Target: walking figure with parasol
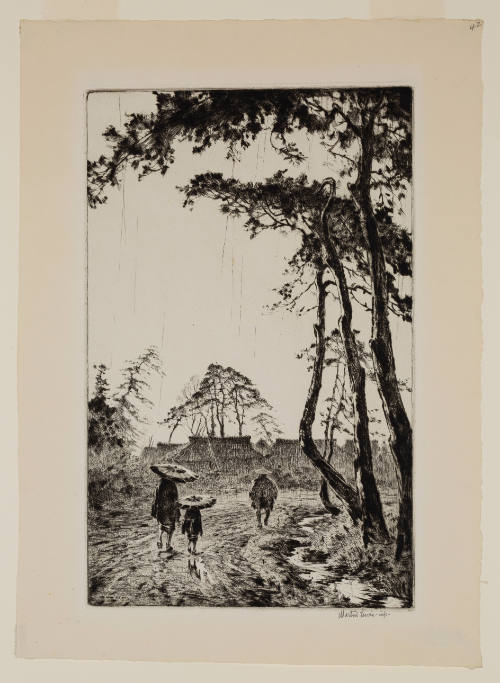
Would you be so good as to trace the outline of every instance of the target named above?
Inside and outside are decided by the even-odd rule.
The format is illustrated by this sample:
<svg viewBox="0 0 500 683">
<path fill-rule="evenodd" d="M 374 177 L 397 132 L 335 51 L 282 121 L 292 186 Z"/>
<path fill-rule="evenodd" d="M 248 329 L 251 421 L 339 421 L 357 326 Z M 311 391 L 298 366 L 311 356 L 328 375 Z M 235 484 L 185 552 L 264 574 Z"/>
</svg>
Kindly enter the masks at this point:
<svg viewBox="0 0 500 683">
<path fill-rule="evenodd" d="M 188 541 L 188 553 L 196 555 L 196 546 L 199 536 L 203 535 L 202 521 L 201 516 L 201 509 L 212 507 L 215 503 L 217 499 L 207 496 L 195 494 L 185 498 L 180 503 L 180 507 L 186 509 L 184 520 L 182 526 L 182 533 L 187 535 Z"/>
<path fill-rule="evenodd" d="M 151 514 L 158 522 L 158 536 L 157 547 L 161 551 L 163 547 L 163 535 L 167 534 L 166 551 L 173 554 L 172 539 L 176 524 L 180 519 L 180 510 L 177 483 L 183 483 L 195 481 L 198 476 L 191 471 L 180 465 L 171 462 L 151 465 L 151 470 L 160 477 L 160 482 L 157 487 L 155 493 L 155 497 L 152 505 Z"/>
</svg>

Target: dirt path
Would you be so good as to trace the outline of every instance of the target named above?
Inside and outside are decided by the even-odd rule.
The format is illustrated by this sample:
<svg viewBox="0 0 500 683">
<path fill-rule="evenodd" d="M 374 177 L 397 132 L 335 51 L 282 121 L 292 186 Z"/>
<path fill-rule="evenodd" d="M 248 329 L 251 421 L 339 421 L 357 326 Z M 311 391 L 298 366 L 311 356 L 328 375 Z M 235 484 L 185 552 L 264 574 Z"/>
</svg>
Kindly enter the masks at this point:
<svg viewBox="0 0 500 683">
<path fill-rule="evenodd" d="M 330 575 L 321 555 L 304 560 L 303 551 L 311 541 L 311 523 L 316 529 L 342 523 L 340 519 L 333 521 L 319 505 L 317 493 L 282 493 L 279 498 L 267 528 L 259 531 L 247 495 L 219 497 L 215 507 L 203 512 L 204 535 L 198 545 L 199 555 L 194 558 L 187 553 L 187 541 L 177 527 L 173 540 L 175 552 L 171 558 L 157 551 L 156 523 L 150 516 L 150 500 L 134 501 L 118 512 L 102 511 L 89 525 L 89 603 L 96 605 L 164 605 L 251 606 L 275 606 L 322 605 L 351 606 L 357 603 L 336 588 L 344 579 Z M 370 604 L 364 598 L 360 604 Z"/>
</svg>

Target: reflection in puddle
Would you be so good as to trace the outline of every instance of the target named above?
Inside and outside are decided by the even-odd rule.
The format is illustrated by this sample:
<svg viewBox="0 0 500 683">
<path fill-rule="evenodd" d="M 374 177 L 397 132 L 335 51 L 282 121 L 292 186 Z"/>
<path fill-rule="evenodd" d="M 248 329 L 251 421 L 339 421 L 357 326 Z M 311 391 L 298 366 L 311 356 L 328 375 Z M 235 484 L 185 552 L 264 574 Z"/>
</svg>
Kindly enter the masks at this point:
<svg viewBox="0 0 500 683">
<path fill-rule="evenodd" d="M 371 586 L 355 578 L 345 578 L 338 580 L 333 580 L 332 569 L 329 564 L 307 561 L 303 557 L 304 546 L 298 545 L 289 558 L 289 562 L 301 570 L 300 577 L 311 582 L 327 585 L 329 591 L 339 596 L 354 606 L 373 605 L 388 608 L 404 607 L 403 601 L 398 598 L 382 594 Z"/>
<path fill-rule="evenodd" d="M 304 542 L 304 538 L 294 538 L 294 548 L 289 558 L 290 563 L 299 569 L 301 578 L 312 583 L 319 583 L 326 586 L 329 592 L 333 593 L 355 607 L 370 605 L 388 608 L 404 607 L 403 601 L 396 597 L 385 595 L 373 587 L 355 578 L 343 578 L 335 581 L 332 568 L 327 562 L 312 560 L 311 552 L 307 555 L 308 546 Z M 299 525 L 304 529 L 309 530 L 322 516 L 316 515 L 304 518 Z"/>
<path fill-rule="evenodd" d="M 212 581 L 209 573 L 203 561 L 198 557 L 194 557 L 192 556 L 188 558 L 188 570 L 190 575 L 198 580 L 202 583 L 207 583 L 211 586 Z"/>
<path fill-rule="evenodd" d="M 383 606 L 387 608 L 400 608 L 405 606 L 404 602 L 402 599 L 390 596 L 387 596 L 382 602 Z"/>
<path fill-rule="evenodd" d="M 293 551 L 289 558 L 290 563 L 302 571 L 301 578 L 315 582 L 327 580 L 331 580 L 331 569 L 328 565 L 315 562 L 309 562 L 303 559 L 302 553 L 304 549 L 304 547 L 298 539 L 292 539 L 299 542 Z"/>
<path fill-rule="evenodd" d="M 334 586 L 336 590 L 342 598 L 349 600 L 350 604 L 358 606 L 363 604 L 368 600 L 373 597 L 374 591 L 367 585 L 356 579 L 343 579 L 334 583 Z"/>
</svg>

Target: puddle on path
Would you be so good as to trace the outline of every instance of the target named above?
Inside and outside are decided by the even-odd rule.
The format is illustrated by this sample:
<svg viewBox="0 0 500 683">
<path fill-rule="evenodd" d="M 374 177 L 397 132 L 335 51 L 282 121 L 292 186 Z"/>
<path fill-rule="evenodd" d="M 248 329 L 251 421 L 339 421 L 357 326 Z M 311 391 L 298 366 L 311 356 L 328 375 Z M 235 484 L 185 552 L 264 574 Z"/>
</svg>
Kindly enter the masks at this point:
<svg viewBox="0 0 500 683">
<path fill-rule="evenodd" d="M 291 538 L 293 549 L 289 557 L 289 562 L 300 571 L 301 578 L 314 584 L 325 585 L 329 592 L 339 596 L 350 605 L 358 607 L 364 606 L 392 608 L 399 608 L 404 607 L 403 601 L 399 598 L 387 595 L 374 587 L 354 577 L 335 578 L 334 570 L 327 560 L 324 553 L 311 549 L 306 537 Z M 306 531 L 313 531 L 315 524 L 325 518 L 324 513 L 305 517 L 298 525 Z"/>
</svg>

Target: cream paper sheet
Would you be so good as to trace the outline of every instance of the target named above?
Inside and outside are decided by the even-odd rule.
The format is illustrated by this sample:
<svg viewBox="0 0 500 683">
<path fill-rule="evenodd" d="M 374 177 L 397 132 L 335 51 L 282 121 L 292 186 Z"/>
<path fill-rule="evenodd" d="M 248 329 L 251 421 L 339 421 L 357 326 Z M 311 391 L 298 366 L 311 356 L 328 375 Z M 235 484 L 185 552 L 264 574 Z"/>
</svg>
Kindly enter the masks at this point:
<svg viewBox="0 0 500 683">
<path fill-rule="evenodd" d="M 480 478 L 480 294 L 481 24 L 468 21 L 438 20 L 233 22 L 26 22 L 22 23 L 20 304 L 19 311 L 19 376 L 20 518 L 17 654 L 23 657 L 281 663 L 479 666 Z M 412 84 L 415 94 L 415 456 L 416 607 L 411 611 L 391 612 L 389 617 L 340 618 L 337 610 L 158 608 L 97 608 L 86 605 L 86 489 L 85 405 L 86 387 L 85 244 L 85 94 L 89 89 L 355 85 Z"/>
</svg>

